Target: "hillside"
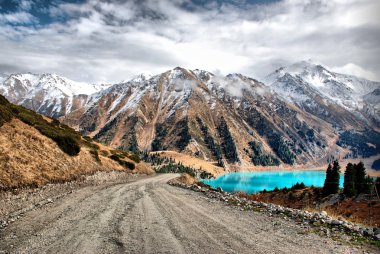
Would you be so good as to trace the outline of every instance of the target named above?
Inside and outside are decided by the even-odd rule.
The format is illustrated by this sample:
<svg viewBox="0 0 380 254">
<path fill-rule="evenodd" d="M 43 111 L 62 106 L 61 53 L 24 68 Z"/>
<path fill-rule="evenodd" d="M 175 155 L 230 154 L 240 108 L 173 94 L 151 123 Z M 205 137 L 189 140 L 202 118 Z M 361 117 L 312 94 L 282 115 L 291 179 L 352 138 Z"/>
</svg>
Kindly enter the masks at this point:
<svg viewBox="0 0 380 254">
<path fill-rule="evenodd" d="M 380 127 L 380 113 L 379 109 L 380 97 L 379 93 L 380 83 L 371 81 L 353 76 L 336 73 L 319 64 L 316 64 L 311 61 L 302 61 L 279 69 L 275 71 L 266 77 L 265 83 L 278 93 L 286 100 L 295 104 L 306 111 L 340 127 L 344 127 L 348 124 L 345 120 L 357 122 L 363 122 L 371 126 Z"/>
<path fill-rule="evenodd" d="M 93 141 L 89 138 L 83 138 L 79 133 L 55 120 L 44 117 L 22 107 L 11 104 L 4 97 L 0 95 L 0 190 L 4 190 L 27 186 L 34 187 L 41 186 L 47 183 L 68 181 L 77 179 L 86 174 L 92 174 L 98 171 L 126 171 L 133 172 L 152 173 L 150 167 L 142 162 L 138 163 L 128 158 L 128 154 L 113 150 L 109 147 L 100 144 Z M 114 154 L 120 157 L 119 159 L 111 158 Z"/>
<path fill-rule="evenodd" d="M 14 93 L 22 105 L 60 120 L 78 131 L 114 148 L 135 151 L 173 151 L 192 156 L 228 170 L 235 167 L 266 166 L 296 166 L 308 167 L 321 166 L 335 158 L 375 158 L 380 152 L 378 116 L 379 99 L 378 95 L 379 83 L 329 71 L 325 67 L 308 62 L 300 62 L 291 66 L 282 68 L 269 75 L 264 83 L 240 74 L 218 75 L 202 70 L 191 70 L 178 67 L 160 74 L 151 76 L 142 74 L 130 80 L 109 86 L 102 86 L 97 92 L 90 94 L 80 103 L 71 104 L 70 110 L 60 111 L 45 111 L 43 107 L 35 108 L 24 103 L 28 99 L 20 93 Z M 3 93 L 8 97 L 14 86 L 9 77 L 3 85 Z M 54 104 L 56 109 L 62 109 L 55 100 L 47 99 L 46 105 Z M 79 95 L 72 94 L 71 102 Z M 56 80 L 59 88 L 62 84 Z"/>
<path fill-rule="evenodd" d="M 303 164 L 314 165 L 324 164 L 330 158 L 349 153 L 348 145 L 343 148 L 336 145 L 341 132 L 332 123 L 306 111 L 298 106 L 284 99 L 264 84 L 258 81 L 239 74 L 228 75 L 224 77 L 200 70 L 188 70 L 180 67 L 152 77 L 141 76 L 128 82 L 117 84 L 92 96 L 95 100 L 85 107 L 83 114 L 72 113 L 65 116 L 63 120 L 80 131 L 114 147 L 125 149 L 156 150 L 172 150 L 194 156 L 212 162 L 219 166 L 237 165 L 242 166 L 257 165 L 266 166 Z M 370 127 L 348 111 L 343 115 L 343 108 L 336 104 L 337 111 L 341 111 L 342 124 L 338 128 L 362 131 Z"/>
</svg>

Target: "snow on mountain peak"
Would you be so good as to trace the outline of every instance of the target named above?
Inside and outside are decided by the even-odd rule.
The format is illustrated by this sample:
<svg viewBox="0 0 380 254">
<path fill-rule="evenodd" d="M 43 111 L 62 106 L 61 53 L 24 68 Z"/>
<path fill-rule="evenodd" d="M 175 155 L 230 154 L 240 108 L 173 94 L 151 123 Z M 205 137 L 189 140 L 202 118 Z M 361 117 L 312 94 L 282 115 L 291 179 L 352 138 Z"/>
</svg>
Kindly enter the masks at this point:
<svg viewBox="0 0 380 254">
<path fill-rule="evenodd" d="M 341 106 L 347 110 L 352 111 L 360 110 L 366 107 L 373 107 L 362 97 L 380 87 L 380 83 L 371 81 L 353 76 L 336 73 L 329 70 L 320 64 L 316 64 L 310 61 L 302 61 L 293 64 L 287 67 L 280 68 L 266 77 L 265 82 L 270 87 L 288 101 L 301 105 L 306 103 L 305 107 L 314 107 L 311 102 L 321 98 L 329 104 L 335 104 Z"/>
<path fill-rule="evenodd" d="M 120 83 L 135 82 L 141 82 L 146 81 L 153 77 L 153 75 L 149 72 L 145 72 L 143 73 L 142 73 L 138 75 L 134 76 L 130 79 L 121 81 Z"/>
</svg>

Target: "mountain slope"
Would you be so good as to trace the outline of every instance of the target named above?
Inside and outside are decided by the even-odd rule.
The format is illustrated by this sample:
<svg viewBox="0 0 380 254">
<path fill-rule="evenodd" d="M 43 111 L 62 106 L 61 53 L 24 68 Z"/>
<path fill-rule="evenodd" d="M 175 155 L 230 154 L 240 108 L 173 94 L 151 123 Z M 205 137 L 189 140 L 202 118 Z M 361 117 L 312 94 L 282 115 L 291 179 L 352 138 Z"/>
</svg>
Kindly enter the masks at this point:
<svg viewBox="0 0 380 254">
<path fill-rule="evenodd" d="M 377 144 L 379 123 L 379 83 L 331 72 L 322 66 L 307 62 L 301 62 L 288 67 L 282 68 L 269 75 L 265 84 L 251 78 L 238 74 L 222 76 L 201 70 L 190 70 L 179 67 L 157 75 L 139 75 L 129 81 L 113 85 L 89 95 L 85 95 L 79 103 L 69 103 L 70 107 L 62 107 L 58 110 L 43 106 L 37 109 L 51 116 L 58 117 L 66 124 L 97 140 L 123 150 L 173 150 L 204 159 L 228 170 L 232 165 L 247 166 L 276 166 L 280 164 L 304 164 L 313 166 L 323 164 L 334 158 L 369 157 L 380 153 L 380 144 Z M 32 104 L 27 104 L 21 88 L 13 91 L 15 99 L 19 98 L 18 103 L 34 109 Z M 47 98 L 43 105 L 63 105 L 52 98 Z M 12 82 L 6 81 L 7 87 L 11 87 Z M 72 92 L 73 98 L 81 97 Z"/>
<path fill-rule="evenodd" d="M 13 74 L 8 77 L 4 77 L 0 78 L 0 94 L 4 95 L 10 102 L 20 105 L 22 105 L 39 113 L 57 118 L 75 110 L 85 105 L 88 99 L 88 95 L 99 91 L 108 86 L 104 85 L 95 85 L 77 82 L 68 79 L 54 74 L 44 74 L 40 75 L 32 74 Z"/>
<path fill-rule="evenodd" d="M 268 75 L 265 81 L 270 87 L 290 102 L 294 103 L 306 111 L 319 117 L 329 122 L 346 128 L 347 125 L 356 126 L 362 126 L 361 122 L 365 122 L 367 126 L 375 125 L 380 127 L 380 116 L 378 107 L 379 101 L 379 97 L 372 97 L 372 100 L 368 98 L 369 94 L 373 93 L 376 89 L 380 89 L 380 83 L 371 81 L 353 76 L 336 73 L 328 70 L 321 65 L 315 64 L 310 61 L 302 61 L 287 67 L 283 67 Z"/>
<path fill-rule="evenodd" d="M 55 120 L 45 118 L 33 112 L 22 107 L 11 104 L 5 98 L 0 95 L 0 190 L 23 187 L 24 186 L 40 186 L 50 182 L 60 182 L 72 180 L 77 178 L 84 174 L 91 174 L 97 171 L 112 171 L 112 170 L 136 172 L 150 172 L 150 168 L 143 163 L 137 163 L 127 158 L 120 159 L 129 163 L 127 168 L 111 158 L 111 154 L 116 153 L 111 148 L 97 144 L 90 139 L 81 137 L 79 133 Z M 129 167 L 133 164 L 133 171 Z"/>
<path fill-rule="evenodd" d="M 64 116 L 64 121 L 79 129 L 80 131 L 112 146 L 128 150 L 138 149 L 143 150 L 174 150 L 198 156 L 204 159 L 213 161 L 228 168 L 228 164 L 249 165 L 272 165 L 314 162 L 327 156 L 328 147 L 338 138 L 330 125 L 313 117 L 294 106 L 281 100 L 263 84 L 255 80 L 236 74 L 221 77 L 205 71 L 197 70 L 189 70 L 178 67 L 164 73 L 148 78 L 141 76 L 126 83 L 117 84 L 105 90 L 91 96 L 83 114 L 79 116 L 74 113 Z"/>
</svg>

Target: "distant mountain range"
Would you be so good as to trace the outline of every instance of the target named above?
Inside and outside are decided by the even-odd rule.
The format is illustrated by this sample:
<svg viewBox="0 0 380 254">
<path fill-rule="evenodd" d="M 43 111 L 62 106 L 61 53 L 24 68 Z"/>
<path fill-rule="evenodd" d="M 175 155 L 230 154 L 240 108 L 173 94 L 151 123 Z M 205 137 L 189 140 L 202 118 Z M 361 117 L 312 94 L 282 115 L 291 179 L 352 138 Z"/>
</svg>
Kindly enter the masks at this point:
<svg viewBox="0 0 380 254">
<path fill-rule="evenodd" d="M 99 85 L 76 82 L 54 74 L 46 74 L 38 75 L 29 73 L 27 74 L 13 74 L 7 77 L 4 76 L 0 77 L 0 93 L 13 103 L 21 105 L 40 113 L 46 115 L 56 118 L 67 114 L 72 111 L 85 106 L 89 95 L 100 91 L 110 85 Z"/>
<path fill-rule="evenodd" d="M 178 67 L 158 75 L 140 75 L 128 81 L 112 85 L 92 85 L 74 82 L 56 75 L 46 74 L 42 75 L 20 74 L 3 77 L 3 81 L 0 85 L 0 92 L 12 102 L 23 105 L 40 113 L 55 117 L 95 139 L 115 147 L 127 150 L 175 150 L 212 161 L 227 168 L 234 164 L 243 166 L 256 165 L 301 164 L 317 165 L 338 157 L 369 157 L 380 153 L 380 135 L 378 131 L 380 126 L 380 83 L 347 75 L 335 73 L 322 66 L 308 62 L 300 62 L 288 67 L 281 68 L 268 75 L 263 82 L 238 74 L 222 76 L 201 70 L 190 70 Z"/>
</svg>

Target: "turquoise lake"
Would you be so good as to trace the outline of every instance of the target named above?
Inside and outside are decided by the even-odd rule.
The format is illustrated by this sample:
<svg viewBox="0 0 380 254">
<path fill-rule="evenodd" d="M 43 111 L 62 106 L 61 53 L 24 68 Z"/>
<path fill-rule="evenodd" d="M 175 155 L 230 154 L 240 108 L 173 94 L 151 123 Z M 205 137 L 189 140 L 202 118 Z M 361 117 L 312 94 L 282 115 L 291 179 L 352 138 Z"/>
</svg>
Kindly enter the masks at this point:
<svg viewBox="0 0 380 254">
<path fill-rule="evenodd" d="M 221 187 L 224 191 L 233 192 L 241 191 L 249 194 L 261 191 L 265 189 L 269 191 L 277 187 L 281 189 L 285 187 L 289 188 L 298 182 L 302 182 L 307 186 L 311 186 L 322 187 L 325 179 L 325 171 L 313 170 L 303 171 L 274 171 L 252 172 L 236 172 L 223 175 L 213 179 L 209 179 L 201 180 L 202 182 L 211 186 L 214 188 Z M 340 187 L 343 187 L 343 175 L 341 175 L 340 182 Z"/>
</svg>

